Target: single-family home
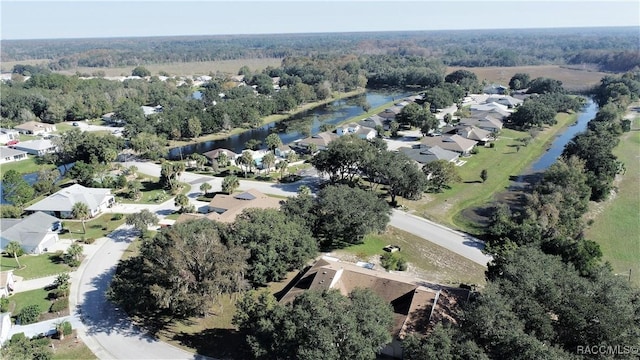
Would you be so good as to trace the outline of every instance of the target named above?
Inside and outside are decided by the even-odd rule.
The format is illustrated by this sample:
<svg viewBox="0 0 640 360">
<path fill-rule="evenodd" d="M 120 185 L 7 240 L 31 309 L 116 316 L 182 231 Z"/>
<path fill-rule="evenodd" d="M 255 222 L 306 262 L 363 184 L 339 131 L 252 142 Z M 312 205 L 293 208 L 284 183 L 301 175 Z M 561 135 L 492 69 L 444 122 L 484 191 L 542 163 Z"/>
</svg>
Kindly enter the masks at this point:
<svg viewBox="0 0 640 360">
<path fill-rule="evenodd" d="M 421 143 L 430 147 L 437 146 L 443 149 L 456 152 L 462 154 L 469 154 L 473 148 L 477 143 L 476 141 L 467 139 L 457 134 L 455 135 L 430 136 L 426 136 L 421 139 Z"/>
<path fill-rule="evenodd" d="M 0 128 L 0 144 L 4 144 L 8 143 L 12 141 L 19 140 L 19 133 L 17 130 L 11 129 Z"/>
<path fill-rule="evenodd" d="M 21 133 L 26 134 L 37 135 L 54 132 L 56 131 L 56 127 L 54 124 L 50 124 L 39 122 L 34 121 L 30 121 L 16 126 L 15 125 L 14 129 Z"/>
<path fill-rule="evenodd" d="M 512 111 L 507 106 L 494 102 L 490 102 L 492 103 L 487 103 L 474 105 L 470 105 L 470 109 L 473 117 L 474 112 L 486 112 L 493 113 L 493 115 L 498 116 L 506 117 L 511 115 Z"/>
<path fill-rule="evenodd" d="M 286 158 L 288 154 L 294 152 L 292 148 L 288 145 L 285 144 L 280 146 L 275 149 L 275 154 L 277 157 Z"/>
<path fill-rule="evenodd" d="M 458 125 L 463 126 L 475 126 L 481 129 L 493 132 L 497 132 L 503 128 L 503 121 L 501 116 L 494 113 L 488 112 L 472 112 L 472 116 L 469 118 L 463 118 L 459 121 Z"/>
<path fill-rule="evenodd" d="M 163 109 L 161 105 L 156 105 L 158 106 L 141 106 L 141 108 L 145 117 L 154 114 L 162 112 Z"/>
<path fill-rule="evenodd" d="M 209 202 L 208 208 L 209 214 L 181 214 L 176 223 L 197 219 L 205 218 L 226 223 L 230 223 L 234 221 L 239 214 L 246 209 L 255 208 L 266 209 L 270 208 L 279 209 L 281 204 L 281 200 L 276 198 L 270 197 L 255 189 L 251 189 L 238 194 L 218 194 Z"/>
<path fill-rule="evenodd" d="M 3 146 L 4 147 L 0 147 L 0 164 L 5 163 L 24 160 L 28 158 L 27 152 Z"/>
<path fill-rule="evenodd" d="M 0 272 L 0 298 L 4 297 L 8 297 L 14 291 L 15 287 L 15 281 L 13 273 L 13 270 L 4 271 Z"/>
<path fill-rule="evenodd" d="M 72 209 L 75 203 L 81 202 L 86 204 L 90 211 L 90 217 L 94 217 L 111 207 L 115 201 L 114 197 L 110 189 L 98 188 L 91 188 L 85 187 L 79 184 L 74 185 L 64 188 L 40 201 L 26 208 L 25 211 L 30 212 L 34 212 L 41 211 L 60 218 L 72 218 Z"/>
<path fill-rule="evenodd" d="M 428 146 L 424 144 L 418 144 L 411 147 L 402 147 L 397 150 L 400 151 L 419 164 L 424 165 L 437 160 L 444 160 L 450 162 L 456 162 L 459 158 L 460 153 L 443 149 L 438 146 Z"/>
<path fill-rule="evenodd" d="M 458 311 L 467 300 L 469 296 L 469 290 L 460 288 L 449 287 L 394 273 L 390 273 L 356 265 L 328 257 L 322 257 L 305 272 L 294 280 L 288 291 L 278 300 L 282 304 L 289 304 L 298 296 L 308 290 L 320 291 L 324 290 L 335 289 L 345 296 L 357 288 L 369 289 L 390 305 L 392 309 L 392 327 L 390 331 L 393 340 L 381 350 L 381 354 L 402 359 L 403 353 L 401 341 L 408 335 L 425 336 L 439 323 L 455 325 L 459 320 Z"/>
<path fill-rule="evenodd" d="M 487 98 L 486 103 L 497 103 L 503 105 L 508 107 L 506 108 L 512 109 L 522 104 L 523 100 L 515 98 L 509 95 L 499 96 L 494 95 Z"/>
<path fill-rule="evenodd" d="M 508 87 L 503 85 L 497 84 L 491 84 L 483 88 L 483 93 L 488 94 L 499 94 L 503 95 L 508 93 L 509 89 Z"/>
<path fill-rule="evenodd" d="M 389 130 L 390 126 L 390 121 L 386 120 L 388 119 L 383 118 L 376 114 L 358 122 L 359 125 L 375 129 L 379 126 L 380 126 L 384 129 L 382 130 Z"/>
<path fill-rule="evenodd" d="M 11 241 L 15 241 L 19 243 L 25 253 L 32 254 L 40 254 L 44 252 L 58 241 L 58 232 L 61 228 L 61 223 L 59 219 L 55 217 L 42 212 L 36 212 L 22 219 L 8 219 L 6 218 L 0 219 L 0 224 L 2 228 L 2 232 L 0 235 L 1 247 L 3 251 Z"/>
<path fill-rule="evenodd" d="M 218 160 L 221 154 L 223 153 L 227 156 L 227 161 L 229 161 L 233 163 L 235 160 L 239 155 L 236 153 L 228 149 L 223 148 L 219 148 L 203 153 L 204 156 L 208 158 L 209 162 L 212 163 Z"/>
<path fill-rule="evenodd" d="M 356 123 L 350 123 L 336 128 L 336 133 L 338 136 L 351 135 L 355 135 L 362 139 L 370 140 L 376 137 L 377 133 L 375 129 L 367 127 L 362 126 Z"/>
<path fill-rule="evenodd" d="M 315 145 L 317 150 L 322 150 L 326 149 L 330 142 L 338 138 L 338 135 L 332 132 L 321 132 L 310 137 L 297 141 L 296 144 L 299 147 L 303 149 L 307 149 L 313 144 Z"/>
<path fill-rule="evenodd" d="M 493 132 L 487 130 L 481 129 L 475 126 L 471 125 L 472 126 L 460 126 L 457 130 L 457 134 L 467 139 L 474 140 L 483 143 L 485 143 L 491 140 Z"/>
<path fill-rule="evenodd" d="M 57 147 L 51 140 L 47 139 L 39 139 L 35 140 L 31 140 L 20 142 L 16 144 L 11 146 L 14 149 L 23 151 L 29 154 L 37 156 L 41 156 L 50 153 L 54 153 L 57 151 Z"/>
</svg>

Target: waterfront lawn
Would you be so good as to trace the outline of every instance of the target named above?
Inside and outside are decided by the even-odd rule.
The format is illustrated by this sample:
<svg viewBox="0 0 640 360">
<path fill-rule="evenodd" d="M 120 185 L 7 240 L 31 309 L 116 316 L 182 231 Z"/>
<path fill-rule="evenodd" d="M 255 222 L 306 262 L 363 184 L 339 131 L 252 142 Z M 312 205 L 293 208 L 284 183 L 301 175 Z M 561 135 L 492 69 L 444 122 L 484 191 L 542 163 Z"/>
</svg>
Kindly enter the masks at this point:
<svg viewBox="0 0 640 360">
<path fill-rule="evenodd" d="M 587 218 L 594 220 L 585 233 L 585 237 L 599 243 L 602 251 L 604 260 L 610 262 L 615 273 L 628 277 L 631 270 L 631 282 L 640 287 L 640 237 L 640 223 L 638 219 L 638 209 L 640 209 L 640 194 L 637 189 L 640 182 L 640 164 L 638 160 L 640 145 L 640 118 L 636 118 L 631 131 L 622 135 L 620 143 L 614 150 L 614 154 L 625 164 L 626 172 L 622 175 L 618 175 L 616 180 L 617 192 L 609 199 L 601 203 L 591 203 Z"/>
<path fill-rule="evenodd" d="M 28 159 L 20 161 L 5 163 L 0 166 L 2 173 L 4 173 L 10 170 L 14 170 L 20 173 L 25 174 L 38 172 L 41 169 L 54 169 L 56 165 L 50 164 L 38 164 L 36 156 L 31 155 L 27 155 Z"/>
<path fill-rule="evenodd" d="M 18 268 L 18 265 L 13 257 L 5 255 L 4 254 L 0 261 L 0 271 L 14 270 L 13 271 L 15 275 L 22 277 L 26 280 L 54 275 L 61 273 L 71 271 L 70 267 L 63 263 L 61 258 L 58 254 L 52 253 L 46 253 L 48 254 L 36 255 L 24 255 L 18 258 L 21 268 Z"/>
<path fill-rule="evenodd" d="M 510 177 L 520 175 L 532 162 L 543 154 L 558 133 L 567 126 L 575 122 L 578 114 L 568 114 L 562 113 L 557 115 L 558 124 L 552 127 L 548 127 L 539 133 L 526 147 L 522 146 L 517 151 L 517 145 L 522 144 L 518 139 L 530 136 L 527 132 L 516 131 L 511 129 L 503 129 L 495 143 L 495 148 L 478 147 L 478 153 L 462 159 L 467 163 L 457 168 L 462 179 L 460 183 L 452 184 L 451 188 L 439 193 L 424 194 L 423 198 L 417 201 L 399 200 L 399 204 L 408 208 L 418 215 L 446 225 L 453 228 L 460 229 L 475 234 L 482 232 L 477 225 L 462 217 L 460 213 L 467 208 L 484 204 L 492 201 L 494 195 L 507 189 L 510 183 Z M 486 182 L 481 182 L 480 173 L 484 168 L 489 172 Z"/>
<path fill-rule="evenodd" d="M 108 235 L 125 222 L 126 217 L 124 216 L 120 219 L 115 219 L 114 214 L 108 213 L 104 213 L 98 217 L 85 222 L 86 228 L 86 234 L 83 230 L 82 222 L 78 220 L 64 220 L 64 228 L 70 231 L 60 235 L 60 238 L 67 239 L 77 239 L 83 237 L 87 239 L 97 239 Z"/>
</svg>

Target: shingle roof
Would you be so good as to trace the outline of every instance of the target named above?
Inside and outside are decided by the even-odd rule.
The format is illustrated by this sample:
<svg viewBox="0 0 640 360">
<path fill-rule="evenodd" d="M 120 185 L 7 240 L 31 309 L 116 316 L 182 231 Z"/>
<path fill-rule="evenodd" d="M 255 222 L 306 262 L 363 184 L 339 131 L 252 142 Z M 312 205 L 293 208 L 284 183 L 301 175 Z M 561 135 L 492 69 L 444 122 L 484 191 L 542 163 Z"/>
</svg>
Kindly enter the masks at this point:
<svg viewBox="0 0 640 360">
<path fill-rule="evenodd" d="M 225 153 L 230 160 L 231 160 L 238 156 L 236 153 L 228 149 L 223 148 L 219 148 L 203 153 L 203 155 L 210 159 L 216 159 L 218 158 L 220 153 Z"/>
<path fill-rule="evenodd" d="M 430 147 L 424 144 L 420 144 L 410 148 L 406 147 L 399 148 L 398 150 L 404 153 L 409 157 L 415 161 L 421 164 L 426 164 L 437 160 L 441 160 L 452 161 L 458 158 L 459 154 L 453 151 L 443 149 L 438 146 L 434 146 Z"/>
<path fill-rule="evenodd" d="M 104 202 L 106 197 L 112 196 L 110 189 L 94 188 L 88 188 L 78 184 L 74 184 L 55 193 L 25 209 L 28 211 L 55 211 L 68 212 L 72 211 L 73 205 L 78 202 L 83 202 L 93 211 L 99 207 Z"/>
<path fill-rule="evenodd" d="M 422 138 L 421 143 L 431 147 L 437 146 L 443 149 L 453 151 L 460 153 L 464 153 L 470 151 L 477 142 L 472 140 L 466 139 L 458 135 L 452 135 L 450 136 L 437 136 L 433 137 L 427 136 Z"/>
<path fill-rule="evenodd" d="M 6 147 L 0 147 L 0 158 L 13 157 L 17 155 L 26 154 L 28 154 L 24 151 L 10 148 Z"/>
<path fill-rule="evenodd" d="M 42 212 L 37 212 L 22 219 L 0 219 L 0 226 L 2 229 L 1 237 L 3 250 L 10 241 L 17 241 L 24 247 L 28 249 L 37 247 L 43 239 L 46 234 L 51 230 L 54 223 L 60 221 L 58 218 L 49 215 Z"/>
<path fill-rule="evenodd" d="M 276 198 L 270 197 L 255 189 L 251 189 L 241 193 L 233 195 L 218 194 L 209 202 L 209 207 L 217 210 L 205 215 L 201 214 L 182 214 L 176 221 L 177 223 L 200 218 L 206 218 L 217 221 L 228 223 L 234 221 L 237 215 L 246 209 L 251 208 L 260 208 L 264 209 L 269 208 L 279 209 L 281 200 Z"/>
<path fill-rule="evenodd" d="M 30 140 L 18 143 L 19 144 L 14 145 L 15 148 L 22 149 L 27 149 L 39 151 L 49 149 L 55 146 L 51 140 L 45 139 L 38 139 L 36 140 Z"/>
</svg>

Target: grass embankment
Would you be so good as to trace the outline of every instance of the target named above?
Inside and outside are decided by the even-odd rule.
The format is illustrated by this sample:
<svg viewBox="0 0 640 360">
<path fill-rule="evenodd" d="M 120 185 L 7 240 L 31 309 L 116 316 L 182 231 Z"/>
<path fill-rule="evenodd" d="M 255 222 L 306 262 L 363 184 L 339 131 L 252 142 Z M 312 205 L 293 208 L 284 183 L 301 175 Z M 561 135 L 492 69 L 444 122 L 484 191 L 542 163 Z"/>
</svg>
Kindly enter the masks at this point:
<svg viewBox="0 0 640 360">
<path fill-rule="evenodd" d="M 615 184 L 618 190 L 611 198 L 601 203 L 591 203 L 588 217 L 593 219 L 593 223 L 588 228 L 585 233 L 586 238 L 593 240 L 599 243 L 602 251 L 604 260 L 610 262 L 616 274 L 628 277 L 631 270 L 631 282 L 636 286 L 640 286 L 640 221 L 638 217 L 640 206 L 640 163 L 638 159 L 640 155 L 640 117 L 636 116 L 631 131 L 622 135 L 620 143 L 614 150 L 614 154 L 625 164 L 626 172 L 622 175 L 618 175 Z"/>
<path fill-rule="evenodd" d="M 345 98 L 353 97 L 366 91 L 364 88 L 344 93 L 335 92 L 331 98 L 325 100 L 304 104 L 289 112 L 282 114 L 274 114 L 262 118 L 261 122 L 261 126 L 271 123 L 281 121 L 308 110 Z M 181 140 L 170 140 L 168 148 L 170 148 L 208 141 L 220 140 L 228 138 L 234 135 L 252 130 L 247 128 L 235 128 L 231 130 L 202 136 L 187 141 Z"/>
<path fill-rule="evenodd" d="M 543 154 L 558 133 L 567 126 L 575 122 L 577 114 L 557 114 L 558 124 L 552 127 L 548 127 L 537 135 L 526 147 L 522 146 L 517 151 L 517 146 L 522 144 L 518 139 L 530 136 L 527 132 L 522 132 L 504 128 L 493 148 L 480 147 L 478 153 L 468 158 L 463 158 L 467 163 L 457 168 L 462 180 L 460 183 L 452 184 L 451 188 L 440 193 L 432 194 L 425 194 L 421 200 L 413 201 L 401 200 L 403 205 L 415 212 L 415 214 L 451 227 L 472 233 L 477 233 L 478 229 L 471 223 L 459 214 L 465 209 L 490 202 L 494 195 L 508 188 L 510 181 L 509 177 L 520 175 L 536 159 Z M 485 183 L 481 181 L 480 174 L 483 169 L 487 169 L 489 175 Z"/>
<path fill-rule="evenodd" d="M 33 173 L 37 172 L 42 169 L 54 169 L 56 165 L 50 164 L 38 164 L 35 156 L 29 154 L 27 159 L 20 161 L 5 163 L 0 166 L 0 171 L 5 174 L 7 171 L 14 170 L 20 173 L 24 174 Z"/>
<path fill-rule="evenodd" d="M 56 254 L 44 254 L 40 255 L 24 255 L 18 258 L 21 267 L 19 269 L 18 265 L 13 257 L 3 256 L 0 260 L 0 271 L 12 270 L 15 275 L 24 278 L 25 280 L 43 277 L 60 274 L 60 273 L 72 271 L 74 269 L 63 263 L 62 258 Z"/>
</svg>

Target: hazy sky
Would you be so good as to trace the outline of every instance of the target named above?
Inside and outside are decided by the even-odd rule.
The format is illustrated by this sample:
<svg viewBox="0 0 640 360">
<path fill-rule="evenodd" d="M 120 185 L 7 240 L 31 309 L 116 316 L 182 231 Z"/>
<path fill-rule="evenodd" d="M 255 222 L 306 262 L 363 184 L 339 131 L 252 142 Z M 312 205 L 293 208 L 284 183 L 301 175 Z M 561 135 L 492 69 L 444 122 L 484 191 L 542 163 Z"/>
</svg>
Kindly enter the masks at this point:
<svg viewBox="0 0 640 360">
<path fill-rule="evenodd" d="M 527 1 L 523 0 L 495 1 L 470 0 L 466 1 L 321 1 L 181 1 L 32 1 L 0 0 L 1 24 L 1 39 L 37 39 L 181 35 L 253 34 L 276 33 L 375 31 L 463 29 L 532 28 L 618 26 L 640 26 L 640 0 L 612 1 Z"/>
</svg>

